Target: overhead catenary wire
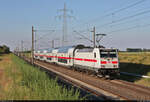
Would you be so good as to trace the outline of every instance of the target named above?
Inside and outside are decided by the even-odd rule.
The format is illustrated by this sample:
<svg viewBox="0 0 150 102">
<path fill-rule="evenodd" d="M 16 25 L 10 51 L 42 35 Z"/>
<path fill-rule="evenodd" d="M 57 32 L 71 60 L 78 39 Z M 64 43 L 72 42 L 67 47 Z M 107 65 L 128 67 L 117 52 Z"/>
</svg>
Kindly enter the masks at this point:
<svg viewBox="0 0 150 102">
<path fill-rule="evenodd" d="M 150 10 L 146 10 L 141 12 L 140 12 L 133 15 L 124 17 L 120 19 L 113 22 L 110 22 L 106 24 L 99 26 L 100 27 L 103 27 L 107 25 L 113 24 L 124 21 L 125 20 L 130 19 L 134 17 L 135 17 L 148 13 L 150 13 Z M 109 33 L 118 31 L 123 30 L 127 30 L 135 28 L 137 28 L 137 26 L 133 26 L 133 27 L 121 29 L 109 32 Z M 82 33 L 84 31 L 83 29 Z M 97 27 L 97 28 L 98 28 L 98 27 Z"/>
<path fill-rule="evenodd" d="M 137 1 L 138 2 L 132 3 L 131 5 L 128 5 L 128 6 L 124 7 L 123 8 L 119 9 L 109 14 L 112 15 L 112 14 L 115 14 L 128 9 L 132 7 L 135 7 L 136 5 L 140 4 L 146 1 L 146 0 L 139 0 L 139 1 Z M 143 14 L 149 13 L 150 11 L 149 9 L 147 12 L 146 11 L 145 12 L 144 11 L 139 13 L 137 13 L 137 15 L 135 14 L 135 15 L 127 16 L 122 18 L 118 20 L 116 20 L 112 22 L 110 24 L 107 24 L 107 25 L 110 25 L 110 24 L 115 24 L 115 23 L 122 22 L 122 21 L 135 17 L 135 16 L 143 15 Z M 36 30 L 40 32 L 46 32 L 50 30 Z M 36 40 L 39 40 L 45 37 L 47 34 L 44 34 L 43 36 Z M 130 29 L 133 29 L 135 27 L 136 28 L 136 26 L 133 27 L 131 28 Z M 82 30 L 83 33 L 85 30 Z M 129 28 L 125 28 L 125 29 L 129 29 Z M 121 29 L 121 30 L 124 30 L 124 29 Z M 115 30 L 113 32 L 114 32 Z M 44 36 L 44 35 L 46 35 Z M 106 16 L 106 15 L 105 15 Z M 87 30 L 87 29 L 86 29 Z M 82 35 L 82 34 L 81 34 Z M 82 36 L 83 37 L 83 36 Z M 86 38 L 85 39 L 86 39 Z"/>
<path fill-rule="evenodd" d="M 143 11 L 139 13 L 137 13 L 133 15 L 124 17 L 120 19 L 116 20 L 112 22 L 107 23 L 99 26 L 97 26 L 97 28 L 106 26 L 112 24 L 124 21 L 125 20 L 130 19 L 134 17 L 135 17 L 148 13 L 150 13 L 150 10 L 146 10 L 144 11 Z"/>
<path fill-rule="evenodd" d="M 52 33 L 56 31 L 57 30 L 44 29 L 35 29 L 34 32 L 35 32 L 34 37 L 35 35 L 34 45 L 36 50 L 38 48 L 39 50 L 38 46 L 39 48 L 38 44 L 40 44 L 40 40 L 43 39 L 49 35 L 54 34 Z M 40 33 L 41 36 L 39 37 L 36 36 L 39 35 L 38 33 Z M 41 33 L 43 33 L 44 31 L 44 34 L 41 35 Z M 48 33 L 45 33 L 46 31 Z"/>
<path fill-rule="evenodd" d="M 137 1 L 133 3 L 119 9 L 114 11 L 115 12 L 112 12 L 100 17 L 100 18 L 104 18 L 108 16 L 111 16 L 113 14 L 120 13 L 120 12 L 128 9 L 132 7 L 136 7 L 135 6 L 140 4 L 148 0 L 140 0 L 138 1 Z M 109 23 L 112 24 L 119 22 L 119 20 L 121 21 L 123 19 L 120 19 Z M 82 30 L 83 33 L 85 30 Z M 87 25 L 89 23 L 88 21 Z M 125 19 L 124 17 L 123 20 L 124 19 Z M 126 18 L 126 19 L 127 19 L 128 18 Z M 86 28 L 86 30 L 87 30 L 87 29 Z M 40 38 L 41 38 L 41 37 L 40 36 Z"/>
<path fill-rule="evenodd" d="M 138 1 L 125 7 L 119 9 L 114 11 L 114 12 L 109 13 L 105 15 L 92 20 L 90 21 L 93 22 L 94 22 L 100 19 L 107 18 L 105 17 L 112 16 L 112 13 L 114 15 L 115 14 L 128 9 L 142 3 L 146 1 L 147 0 L 141 0 L 139 1 Z M 84 23 L 81 25 L 85 24 L 89 24 L 91 22 L 87 22 L 85 23 Z M 80 24 L 79 26 L 81 26 Z M 73 28 L 75 28 L 74 26 Z"/>
<path fill-rule="evenodd" d="M 145 24 L 143 25 L 137 25 L 130 27 L 121 29 L 115 30 L 109 32 L 107 33 L 112 33 L 116 32 L 125 31 L 131 30 L 139 27 L 141 28 L 142 27 L 149 27 L 150 25 L 150 24 Z"/>
<path fill-rule="evenodd" d="M 53 30 L 34 30 L 35 32 L 39 31 L 37 32 L 44 32 L 55 31 Z"/>
<path fill-rule="evenodd" d="M 73 32 L 77 32 L 75 33 L 77 34 L 83 38 L 91 42 L 94 42 L 85 36 L 76 31 Z"/>
<path fill-rule="evenodd" d="M 37 41 L 45 37 L 50 34 L 50 33 L 47 33 L 43 35 L 34 41 Z M 52 32 L 54 32 L 53 30 Z M 52 34 L 53 33 L 51 33 L 51 34 Z"/>
<path fill-rule="evenodd" d="M 138 1 L 126 7 L 120 9 L 113 12 L 112 14 L 114 14 L 118 13 L 122 11 L 130 8 L 142 3 L 146 1 L 147 0 L 141 0 L 139 1 Z"/>
<path fill-rule="evenodd" d="M 110 25 L 112 26 L 111 27 L 119 26 L 125 24 L 130 23 L 135 21 L 144 20 L 148 18 L 150 18 L 150 16 L 146 16 L 132 20 L 129 20 L 129 21 L 117 24 Z"/>
</svg>

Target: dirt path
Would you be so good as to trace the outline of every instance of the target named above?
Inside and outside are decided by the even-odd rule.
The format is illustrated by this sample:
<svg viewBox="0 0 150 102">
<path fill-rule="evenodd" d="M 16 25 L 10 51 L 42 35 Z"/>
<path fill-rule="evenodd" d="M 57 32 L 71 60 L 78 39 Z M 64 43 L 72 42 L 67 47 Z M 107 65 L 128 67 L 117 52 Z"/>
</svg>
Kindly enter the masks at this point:
<svg viewBox="0 0 150 102">
<path fill-rule="evenodd" d="M 8 87 L 11 81 L 9 77 L 8 77 L 6 73 L 7 71 L 8 66 L 10 66 L 12 62 L 11 59 L 11 55 L 4 55 L 0 56 L 1 61 L 0 62 L 0 99 L 2 99 L 4 95 L 4 92 L 8 90 Z"/>
</svg>

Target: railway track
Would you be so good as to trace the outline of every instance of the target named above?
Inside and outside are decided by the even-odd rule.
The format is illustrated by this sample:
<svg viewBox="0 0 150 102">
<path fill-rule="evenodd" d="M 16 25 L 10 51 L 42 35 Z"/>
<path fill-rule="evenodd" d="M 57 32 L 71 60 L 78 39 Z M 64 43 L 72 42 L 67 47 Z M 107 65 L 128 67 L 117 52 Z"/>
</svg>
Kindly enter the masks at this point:
<svg viewBox="0 0 150 102">
<path fill-rule="evenodd" d="M 90 76 L 84 73 L 75 71 L 65 67 L 60 66 L 47 63 L 36 60 L 34 64 L 46 69 L 55 73 L 59 76 L 63 78 L 65 80 L 86 90 L 98 96 L 100 96 L 104 97 L 104 99 L 124 100 L 150 100 L 150 88 L 124 81 L 120 80 L 106 80 L 98 78 L 94 76 Z M 29 59 L 25 59 L 29 62 L 31 61 Z"/>
</svg>

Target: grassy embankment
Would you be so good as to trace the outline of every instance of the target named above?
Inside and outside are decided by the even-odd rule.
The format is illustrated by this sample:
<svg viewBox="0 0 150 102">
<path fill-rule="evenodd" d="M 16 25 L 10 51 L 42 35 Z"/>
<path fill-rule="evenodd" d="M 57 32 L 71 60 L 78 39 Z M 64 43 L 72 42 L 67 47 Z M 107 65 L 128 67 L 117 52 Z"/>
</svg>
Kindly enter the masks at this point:
<svg viewBox="0 0 150 102">
<path fill-rule="evenodd" d="M 70 90 L 68 90 L 64 87 L 63 89 L 61 85 L 60 87 L 56 81 L 57 80 L 50 79 L 48 75 L 44 72 L 43 72 L 36 68 L 34 68 L 30 65 L 29 65 L 25 62 L 12 54 L 8 54 L 10 55 L 4 55 L 0 56 L 1 61 L 0 62 L 0 100 L 22 100 L 26 99 L 24 100 L 77 100 L 82 98 L 79 98 L 80 94 L 79 90 L 75 91 L 73 89 L 72 87 Z"/>
<path fill-rule="evenodd" d="M 138 74 L 149 76 L 150 76 L 150 52 L 135 52 L 137 53 L 131 52 L 121 52 L 119 53 L 120 67 L 120 71 L 125 72 L 133 73 Z M 150 79 L 142 78 L 141 78 L 130 76 L 123 75 L 122 77 L 121 75 L 121 79 L 122 79 L 134 82 L 135 83 L 147 86 L 150 86 Z"/>
</svg>

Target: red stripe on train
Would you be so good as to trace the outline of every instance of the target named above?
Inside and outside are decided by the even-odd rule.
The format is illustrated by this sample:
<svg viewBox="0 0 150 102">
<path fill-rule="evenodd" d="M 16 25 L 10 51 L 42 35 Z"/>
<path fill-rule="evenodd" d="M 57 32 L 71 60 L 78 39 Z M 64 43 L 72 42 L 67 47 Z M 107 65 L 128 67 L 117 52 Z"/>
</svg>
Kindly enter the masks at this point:
<svg viewBox="0 0 150 102">
<path fill-rule="evenodd" d="M 96 62 L 97 62 L 97 60 L 89 59 L 84 59 L 84 61 Z"/>
<path fill-rule="evenodd" d="M 45 57 L 51 58 L 55 58 L 57 56 L 47 56 Z"/>
<path fill-rule="evenodd" d="M 117 61 L 112 61 L 112 64 L 117 64 L 119 62 Z"/>
<path fill-rule="evenodd" d="M 57 56 L 53 56 L 41 55 L 36 55 L 34 56 L 39 56 L 51 58 L 55 58 L 66 59 L 73 59 L 81 61 L 85 61 L 92 62 L 97 62 L 97 60 L 91 59 L 86 59 L 78 58 L 66 57 L 62 57 L 58 56 L 57 58 Z M 107 64 L 107 61 L 101 61 L 101 64 Z M 117 61 L 112 61 L 112 64 L 117 64 L 119 62 Z"/>
<path fill-rule="evenodd" d="M 73 59 L 70 57 L 59 57 L 57 58 L 64 59 Z"/>
<path fill-rule="evenodd" d="M 40 56 L 47 57 L 54 58 L 67 59 L 73 59 L 81 61 L 86 61 L 93 62 L 97 62 L 97 60 L 89 59 L 76 58 L 66 57 L 62 57 L 58 56 L 57 58 L 57 56 L 53 56 L 41 55 L 37 55 L 35 56 Z"/>
<path fill-rule="evenodd" d="M 75 58 L 73 59 L 83 61 L 83 59 L 81 58 Z"/>
<path fill-rule="evenodd" d="M 108 62 L 104 61 L 101 61 L 101 64 L 106 64 Z"/>
</svg>

